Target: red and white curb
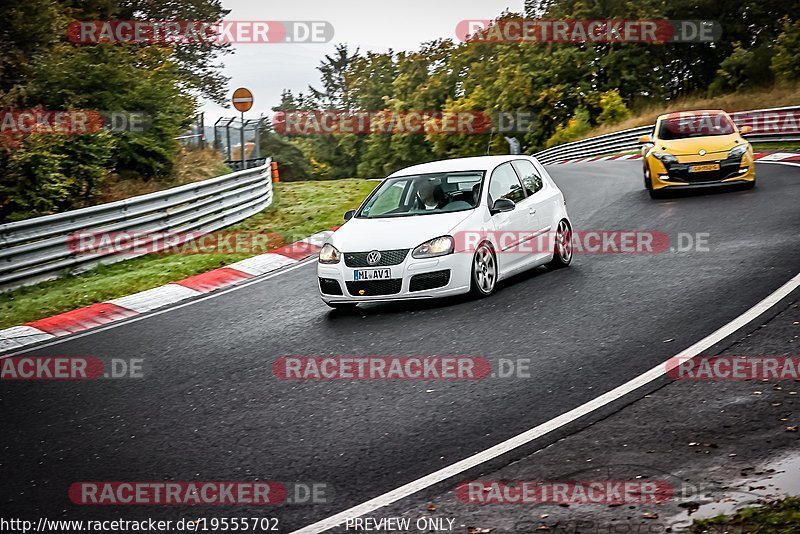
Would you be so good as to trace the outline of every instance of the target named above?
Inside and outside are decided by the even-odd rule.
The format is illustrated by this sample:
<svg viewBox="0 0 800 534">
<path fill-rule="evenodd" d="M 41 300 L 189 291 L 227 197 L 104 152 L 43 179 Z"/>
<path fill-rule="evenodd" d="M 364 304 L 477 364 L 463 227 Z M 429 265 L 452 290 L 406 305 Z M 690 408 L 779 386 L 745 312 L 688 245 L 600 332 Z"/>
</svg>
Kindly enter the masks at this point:
<svg viewBox="0 0 800 534">
<path fill-rule="evenodd" d="M 564 160 L 551 163 L 555 165 L 581 163 L 598 161 L 625 160 L 636 160 L 642 158 L 641 154 L 629 154 L 625 155 L 597 156 Z M 765 152 L 754 154 L 754 159 L 763 162 L 800 162 L 800 154 L 783 152 Z"/>
<path fill-rule="evenodd" d="M 764 162 L 800 162 L 800 154 L 794 153 L 776 152 L 771 153 L 757 153 L 754 155 L 755 159 Z"/>
<path fill-rule="evenodd" d="M 57 337 L 69 335 L 131 317 L 233 285 L 296 263 L 316 255 L 333 232 L 332 230 L 317 233 L 305 239 L 257 256 L 187 278 L 106 302 L 99 303 L 21 325 L 0 330 L 0 353 L 18 349 L 22 347 Z"/>
<path fill-rule="evenodd" d="M 641 154 L 627 154 L 625 155 L 597 156 L 578 158 L 558 161 L 551 163 L 558 165 L 563 164 L 582 163 L 595 161 L 626 160 L 633 160 L 642 158 Z"/>
</svg>

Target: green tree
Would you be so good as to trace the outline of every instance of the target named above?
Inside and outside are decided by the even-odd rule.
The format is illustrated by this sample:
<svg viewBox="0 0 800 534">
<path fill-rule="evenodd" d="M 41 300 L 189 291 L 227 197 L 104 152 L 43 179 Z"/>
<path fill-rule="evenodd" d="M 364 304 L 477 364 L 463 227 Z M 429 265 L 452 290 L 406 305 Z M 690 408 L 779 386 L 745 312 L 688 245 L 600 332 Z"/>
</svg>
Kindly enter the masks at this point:
<svg viewBox="0 0 800 534">
<path fill-rule="evenodd" d="M 91 202 L 98 185 L 110 170 L 146 177 L 171 175 L 178 147 L 175 138 L 188 126 L 201 94 L 221 102 L 227 80 L 220 73 L 216 59 L 229 50 L 227 46 L 215 44 L 184 46 L 146 45 L 77 45 L 67 41 L 67 26 L 75 20 L 220 20 L 227 14 L 219 0 L 192 0 L 186 3 L 167 0 L 30 0 L 23 3 L 1 3 L 0 8 L 4 29 L 0 33 L 0 108 L 22 109 L 35 108 L 45 111 L 80 110 L 118 113 L 135 112 L 149 117 L 147 131 L 132 130 L 76 135 L 36 134 L 27 137 L 0 135 L 0 219 L 32 216 L 64 210 Z"/>
<path fill-rule="evenodd" d="M 589 119 L 589 112 L 585 109 L 581 108 L 576 111 L 574 116 L 567 121 L 567 123 L 557 128 L 554 134 L 547 141 L 546 146 L 549 147 L 575 140 L 586 134 L 592 128 Z"/>
<path fill-rule="evenodd" d="M 77 109 L 141 113 L 150 118 L 147 131 L 125 131 L 117 133 L 118 147 L 115 169 L 123 173 L 132 172 L 144 177 L 167 176 L 172 172 L 177 143 L 174 139 L 187 127 L 196 103 L 181 87 L 182 76 L 178 67 L 170 59 L 170 50 L 159 47 L 132 47 L 109 44 L 79 47 L 64 44 L 56 47 L 34 67 L 29 86 L 29 96 L 49 109 Z"/>
<path fill-rule="evenodd" d="M 613 89 L 600 94 L 600 105 L 601 111 L 597 118 L 597 123 L 612 125 L 623 121 L 630 117 L 630 111 L 625 104 L 617 89 Z"/>
<path fill-rule="evenodd" d="M 800 20 L 792 21 L 787 17 L 783 19 L 782 31 L 778 38 L 775 48 L 775 53 L 772 59 L 771 67 L 772 71 L 777 78 L 783 80 L 800 80 Z"/>
<path fill-rule="evenodd" d="M 749 88 L 754 86 L 767 84 L 772 81 L 773 75 L 770 68 L 773 52 L 772 47 L 763 45 L 750 49 L 745 49 L 740 43 L 736 43 L 730 56 L 724 59 L 717 70 L 717 78 L 709 85 L 709 94 L 720 94 Z"/>
</svg>

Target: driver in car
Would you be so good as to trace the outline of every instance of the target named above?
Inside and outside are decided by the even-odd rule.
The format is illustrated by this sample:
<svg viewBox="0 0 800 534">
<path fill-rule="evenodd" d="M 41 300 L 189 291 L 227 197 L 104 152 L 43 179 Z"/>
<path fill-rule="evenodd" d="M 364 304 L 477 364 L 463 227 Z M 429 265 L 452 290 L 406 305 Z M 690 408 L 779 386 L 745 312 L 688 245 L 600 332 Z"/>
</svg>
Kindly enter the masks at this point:
<svg viewBox="0 0 800 534">
<path fill-rule="evenodd" d="M 433 210 L 443 208 L 447 203 L 447 198 L 438 181 L 434 179 L 425 180 L 419 185 L 416 196 L 415 207 L 418 210 Z"/>
</svg>

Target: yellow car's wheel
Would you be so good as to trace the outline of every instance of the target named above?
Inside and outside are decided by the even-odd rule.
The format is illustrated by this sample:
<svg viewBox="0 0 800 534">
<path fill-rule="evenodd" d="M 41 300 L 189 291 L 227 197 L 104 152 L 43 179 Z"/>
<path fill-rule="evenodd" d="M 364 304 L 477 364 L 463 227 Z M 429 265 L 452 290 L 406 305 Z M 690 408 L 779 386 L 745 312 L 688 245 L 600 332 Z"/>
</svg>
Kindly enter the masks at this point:
<svg viewBox="0 0 800 534">
<path fill-rule="evenodd" d="M 649 166 L 645 158 L 643 168 L 644 186 L 648 191 L 652 190 L 652 184 L 650 174 Z"/>
</svg>

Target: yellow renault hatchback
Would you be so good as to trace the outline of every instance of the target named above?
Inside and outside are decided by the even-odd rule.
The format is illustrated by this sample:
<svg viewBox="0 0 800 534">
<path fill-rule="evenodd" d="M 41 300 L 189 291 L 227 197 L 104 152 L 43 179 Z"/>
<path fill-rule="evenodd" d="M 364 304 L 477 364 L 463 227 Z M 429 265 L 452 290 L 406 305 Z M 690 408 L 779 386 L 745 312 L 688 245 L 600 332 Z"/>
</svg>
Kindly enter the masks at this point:
<svg viewBox="0 0 800 534">
<path fill-rule="evenodd" d="M 754 188 L 756 181 L 752 146 L 742 136 L 753 131 L 749 126 L 738 129 L 728 114 L 721 110 L 700 110 L 688 112 L 677 112 L 659 116 L 652 134 L 641 137 L 645 187 L 654 198 L 668 189 L 702 188 L 715 186 L 740 185 L 747 188 Z"/>
</svg>

